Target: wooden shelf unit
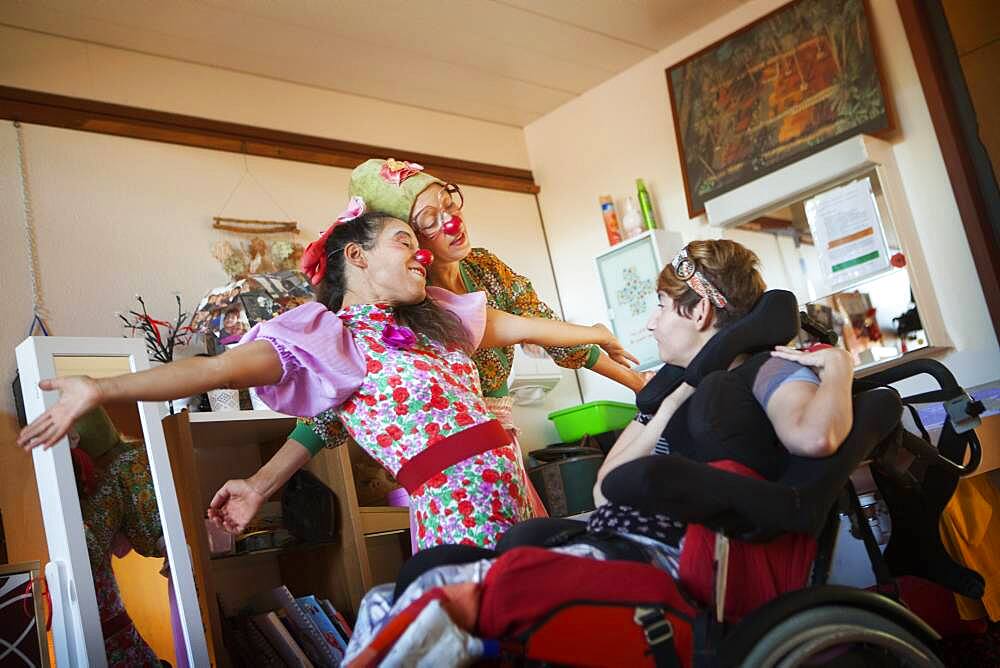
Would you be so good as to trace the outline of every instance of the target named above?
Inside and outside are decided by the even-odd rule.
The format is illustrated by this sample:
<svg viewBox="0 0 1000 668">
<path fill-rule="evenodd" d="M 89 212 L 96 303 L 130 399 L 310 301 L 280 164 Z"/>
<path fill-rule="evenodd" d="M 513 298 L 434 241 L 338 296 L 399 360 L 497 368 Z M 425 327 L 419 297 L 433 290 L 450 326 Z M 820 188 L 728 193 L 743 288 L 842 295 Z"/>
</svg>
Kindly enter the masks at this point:
<svg viewBox="0 0 1000 668">
<path fill-rule="evenodd" d="M 306 468 L 333 490 L 337 498 L 337 539 L 326 544 L 296 545 L 212 560 L 205 523 L 205 512 L 215 492 L 229 479 L 246 478 L 279 449 L 295 425 L 295 419 L 269 410 L 202 413 L 182 412 L 162 419 L 185 532 L 191 552 L 201 611 L 213 666 L 232 666 L 222 640 L 222 614 L 235 614 L 255 593 L 285 584 L 295 596 L 311 594 L 330 600 L 336 608 L 353 617 L 365 592 L 378 583 L 394 581 L 400 567 L 409 554 L 409 517 L 407 508 L 360 506 L 347 446 L 320 452 Z M 280 489 L 271 500 L 280 500 Z"/>
</svg>

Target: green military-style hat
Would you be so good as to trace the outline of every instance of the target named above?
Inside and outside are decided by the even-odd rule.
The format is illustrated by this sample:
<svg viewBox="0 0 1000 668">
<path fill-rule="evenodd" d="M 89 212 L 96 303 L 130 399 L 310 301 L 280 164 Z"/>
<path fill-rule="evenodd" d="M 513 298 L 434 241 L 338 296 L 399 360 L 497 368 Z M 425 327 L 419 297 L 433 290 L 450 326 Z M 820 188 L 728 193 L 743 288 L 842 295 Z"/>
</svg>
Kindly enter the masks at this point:
<svg viewBox="0 0 1000 668">
<path fill-rule="evenodd" d="M 349 188 L 349 197 L 360 197 L 363 201 L 365 211 L 379 211 L 409 223 L 414 203 L 418 196 L 430 185 L 437 183 L 444 185 L 443 181 L 423 171 L 423 167 L 418 164 L 389 158 L 385 160 L 379 159 L 370 159 L 355 168 L 352 173 Z"/>
</svg>

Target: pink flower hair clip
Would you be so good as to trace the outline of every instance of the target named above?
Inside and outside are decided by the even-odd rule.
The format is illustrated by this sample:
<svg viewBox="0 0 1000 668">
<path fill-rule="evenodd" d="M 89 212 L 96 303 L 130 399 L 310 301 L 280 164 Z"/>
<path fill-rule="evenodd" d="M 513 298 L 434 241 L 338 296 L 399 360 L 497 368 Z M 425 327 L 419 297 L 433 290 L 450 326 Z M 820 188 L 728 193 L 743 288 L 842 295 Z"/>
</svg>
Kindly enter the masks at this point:
<svg viewBox="0 0 1000 668">
<path fill-rule="evenodd" d="M 380 171 L 380 175 L 383 180 L 398 186 L 408 178 L 423 171 L 424 168 L 420 164 L 388 158 L 383 165 Z"/>
<path fill-rule="evenodd" d="M 338 224 L 348 222 L 356 219 L 360 217 L 365 213 L 366 209 L 365 203 L 362 197 L 356 195 L 351 197 L 345 211 L 338 216 L 334 224 L 335 227 Z"/>
</svg>

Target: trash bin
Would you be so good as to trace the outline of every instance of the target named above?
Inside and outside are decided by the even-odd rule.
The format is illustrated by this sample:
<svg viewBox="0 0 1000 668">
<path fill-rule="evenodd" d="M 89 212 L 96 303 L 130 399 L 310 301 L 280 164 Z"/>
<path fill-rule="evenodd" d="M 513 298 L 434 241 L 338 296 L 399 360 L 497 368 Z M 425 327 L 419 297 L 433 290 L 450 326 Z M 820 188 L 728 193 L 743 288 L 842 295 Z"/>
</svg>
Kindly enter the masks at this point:
<svg viewBox="0 0 1000 668">
<path fill-rule="evenodd" d="M 604 459 L 604 455 L 599 448 L 582 446 L 575 444 L 558 444 L 530 452 L 530 457 L 540 463 L 528 468 L 528 474 L 542 501 L 551 517 L 566 517 L 594 510 L 593 488 L 596 483 L 598 471 Z"/>
</svg>

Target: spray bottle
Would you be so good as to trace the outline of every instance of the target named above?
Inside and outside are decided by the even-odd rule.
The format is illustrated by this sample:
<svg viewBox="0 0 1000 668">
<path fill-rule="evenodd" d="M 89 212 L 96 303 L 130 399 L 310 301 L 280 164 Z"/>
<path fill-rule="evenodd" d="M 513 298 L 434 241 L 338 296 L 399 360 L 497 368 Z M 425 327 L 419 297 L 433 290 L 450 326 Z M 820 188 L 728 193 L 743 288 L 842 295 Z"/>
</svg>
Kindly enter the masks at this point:
<svg viewBox="0 0 1000 668">
<path fill-rule="evenodd" d="M 644 223 L 646 229 L 651 230 L 656 229 L 657 225 L 653 211 L 652 202 L 642 178 L 636 180 L 637 188 L 637 195 Z"/>
</svg>

